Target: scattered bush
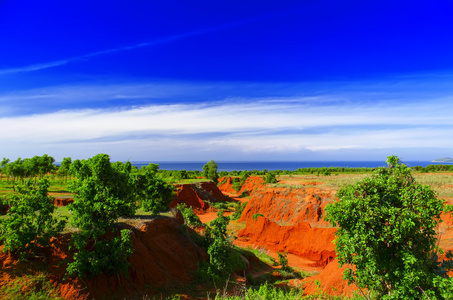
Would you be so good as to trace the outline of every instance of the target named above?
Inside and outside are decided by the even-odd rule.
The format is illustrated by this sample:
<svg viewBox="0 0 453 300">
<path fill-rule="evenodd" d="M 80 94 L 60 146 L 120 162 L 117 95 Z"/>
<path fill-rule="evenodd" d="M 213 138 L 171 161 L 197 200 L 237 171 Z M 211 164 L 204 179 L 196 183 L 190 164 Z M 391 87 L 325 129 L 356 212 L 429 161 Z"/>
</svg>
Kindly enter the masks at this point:
<svg viewBox="0 0 453 300">
<path fill-rule="evenodd" d="M 232 220 L 236 220 L 240 218 L 242 214 L 243 211 L 248 203 L 249 202 L 240 203 L 242 202 L 237 202 L 235 211 L 231 216 Z"/>
<path fill-rule="evenodd" d="M 185 203 L 181 203 L 176 206 L 176 207 L 182 214 L 184 218 L 185 222 L 186 225 L 191 226 L 201 226 L 202 224 L 201 220 L 200 219 L 194 212 L 192 208 L 193 207 L 188 207 Z"/>
<path fill-rule="evenodd" d="M 17 186 L 17 193 L 13 194 L 9 202 L 10 207 L 6 217 L 0 224 L 0 244 L 4 244 L 4 252 L 9 251 L 20 256 L 21 259 L 25 259 L 31 255 L 35 255 L 37 248 L 48 245 L 50 238 L 62 231 L 66 223 L 65 219 L 58 220 L 53 215 L 55 208 L 52 198 L 48 196 L 49 181 L 45 178 L 34 184 L 30 179 L 22 186 Z"/>
<path fill-rule="evenodd" d="M 278 181 L 277 182 L 276 175 L 272 172 L 270 172 L 266 174 L 263 179 L 264 179 L 265 183 L 270 184 L 277 183 Z"/>
</svg>

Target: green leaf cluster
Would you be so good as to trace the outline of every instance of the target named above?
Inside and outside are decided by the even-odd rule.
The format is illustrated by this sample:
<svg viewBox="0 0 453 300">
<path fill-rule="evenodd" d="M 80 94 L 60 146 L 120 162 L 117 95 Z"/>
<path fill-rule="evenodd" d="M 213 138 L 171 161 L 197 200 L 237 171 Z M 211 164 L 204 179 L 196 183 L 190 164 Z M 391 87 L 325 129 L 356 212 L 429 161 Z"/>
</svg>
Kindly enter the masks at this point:
<svg viewBox="0 0 453 300">
<path fill-rule="evenodd" d="M 346 186 L 337 192 L 338 201 L 326 206 L 327 219 L 334 226 L 338 226 L 335 242 L 339 263 L 348 267 L 344 274 L 345 278 L 363 288 L 367 288 L 383 299 L 420 299 L 426 293 L 431 292 L 433 299 L 444 299 L 438 287 L 443 281 L 438 278 L 439 274 L 443 274 L 436 255 L 436 228 L 439 223 L 444 204 L 428 186 L 417 184 L 411 174 L 410 168 L 400 163 L 397 156 L 389 156 L 387 168 L 378 168 L 373 175 L 362 180 L 353 185 Z"/>
<path fill-rule="evenodd" d="M 134 176 L 134 180 L 135 192 L 137 200 L 140 204 L 143 210 L 148 211 L 155 213 L 166 211 L 168 208 L 174 193 L 174 189 L 173 186 L 157 176 L 157 174 L 154 168 L 155 164 L 151 164 L 148 168 L 144 168 L 140 173 Z"/>
<path fill-rule="evenodd" d="M 176 207 L 181 213 L 182 214 L 186 225 L 191 226 L 201 226 L 202 224 L 201 220 L 200 219 L 194 212 L 192 207 L 188 206 L 184 203 L 181 203 L 176 206 Z"/>
<path fill-rule="evenodd" d="M 203 165 L 202 171 L 203 169 L 203 176 L 206 178 L 211 180 L 216 183 L 218 182 L 219 176 L 217 172 L 218 166 L 217 162 L 214 161 L 214 159 Z"/>
<path fill-rule="evenodd" d="M 48 196 L 49 181 L 45 178 L 35 183 L 29 179 L 24 185 L 17 186 L 17 193 L 13 194 L 9 202 L 10 207 L 5 220 L 0 223 L 0 243 L 4 244 L 4 252 L 9 251 L 14 254 L 18 254 L 23 259 L 36 254 L 37 248 L 48 245 L 51 237 L 59 233 L 65 226 L 66 220 L 62 219 L 58 220 L 54 214 L 55 207 L 52 198 Z"/>
<path fill-rule="evenodd" d="M 105 154 L 99 154 L 89 159 L 82 161 L 77 170 L 77 179 L 73 186 L 75 194 L 74 201 L 70 208 L 73 213 L 72 223 L 79 229 L 72 236 L 71 244 L 77 250 L 74 256 L 74 261 L 68 264 L 67 275 L 92 276 L 102 272 L 113 273 L 120 271 L 126 272 L 128 264 L 127 258 L 132 252 L 132 247 L 129 235 L 125 231 L 121 231 L 121 237 L 108 237 L 114 224 L 119 217 L 131 216 L 135 214 L 136 207 L 134 193 L 134 185 L 132 180 L 130 163 L 123 164 L 119 163 L 111 164 L 109 156 Z"/>
<path fill-rule="evenodd" d="M 209 246 L 207 251 L 210 258 L 210 263 L 215 269 L 220 274 L 226 271 L 229 259 L 229 250 L 230 244 L 227 238 L 227 228 L 229 221 L 229 217 L 223 215 L 223 210 L 219 210 L 217 213 L 217 218 L 210 222 L 205 232 L 205 236 L 209 241 Z"/>
</svg>

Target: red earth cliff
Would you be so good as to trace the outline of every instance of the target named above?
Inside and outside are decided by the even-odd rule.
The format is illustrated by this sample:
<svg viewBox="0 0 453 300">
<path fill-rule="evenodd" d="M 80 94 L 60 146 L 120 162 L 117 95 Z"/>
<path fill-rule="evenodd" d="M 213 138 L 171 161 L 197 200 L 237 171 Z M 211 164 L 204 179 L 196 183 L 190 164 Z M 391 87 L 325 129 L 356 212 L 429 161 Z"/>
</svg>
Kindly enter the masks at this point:
<svg viewBox="0 0 453 300">
<path fill-rule="evenodd" d="M 191 240 L 186 228 L 181 226 L 181 218 L 161 217 L 141 223 L 140 228 L 128 227 L 132 232 L 132 242 L 134 251 L 130 258 L 129 277 L 120 274 L 111 276 L 103 274 L 90 279 L 86 278 L 82 280 L 75 278 L 63 280 L 67 263 L 72 260 L 72 253 L 68 250 L 70 234 L 63 235 L 57 238 L 52 238 L 50 246 L 44 249 L 45 260 L 48 271 L 48 278 L 52 284 L 59 287 L 61 295 L 64 299 L 80 299 L 105 297 L 110 298 L 117 298 L 150 286 L 157 288 L 172 284 L 183 284 L 191 280 L 191 274 L 197 267 L 198 263 L 208 259 L 207 253 Z M 33 272 L 33 260 L 25 263 L 19 263 L 8 254 L 1 253 L 3 245 L 0 249 L 0 286 L 6 285 L 19 268 L 24 272 Z"/>
<path fill-rule="evenodd" d="M 209 202 L 225 202 L 227 198 L 219 189 L 214 182 L 199 182 L 201 183 L 189 184 L 183 184 L 175 186 L 176 194 L 176 198 L 170 203 L 170 207 L 176 207 L 179 203 L 184 203 L 188 206 L 192 207 L 196 213 L 201 213 L 207 211 L 210 207 Z"/>
<path fill-rule="evenodd" d="M 288 252 L 312 260 L 314 265 L 319 266 L 325 266 L 336 257 L 335 248 L 332 242 L 335 237 L 336 228 L 312 228 L 307 222 L 300 222 L 295 225 L 287 226 L 281 226 L 274 222 L 262 216 L 255 219 L 248 220 L 245 228 L 238 232 L 238 239 L 247 241 L 259 245 L 261 245 L 270 250 L 278 252 Z"/>
</svg>

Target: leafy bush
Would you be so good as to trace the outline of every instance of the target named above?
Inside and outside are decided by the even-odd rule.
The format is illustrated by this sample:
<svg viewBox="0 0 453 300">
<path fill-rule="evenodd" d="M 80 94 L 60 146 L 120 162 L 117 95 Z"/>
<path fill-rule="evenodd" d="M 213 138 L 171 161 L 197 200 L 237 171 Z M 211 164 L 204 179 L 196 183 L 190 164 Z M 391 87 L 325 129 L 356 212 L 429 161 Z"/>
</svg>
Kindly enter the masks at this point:
<svg viewBox="0 0 453 300">
<path fill-rule="evenodd" d="M 242 187 L 242 183 L 239 178 L 234 178 L 233 180 L 232 187 L 236 192 L 240 192 L 239 191 Z"/>
<path fill-rule="evenodd" d="M 363 288 L 367 288 L 383 299 L 420 299 L 427 295 L 432 299 L 444 299 L 439 286 L 448 281 L 453 285 L 452 279 L 446 279 L 444 268 L 450 266 L 437 262 L 436 247 L 437 238 L 435 230 L 440 221 L 440 215 L 443 210 L 443 200 L 437 198 L 429 186 L 417 184 L 411 174 L 410 168 L 400 163 L 398 157 L 391 156 L 387 158 L 388 168 L 378 168 L 372 177 L 368 177 L 355 184 L 343 187 L 337 194 L 339 201 L 326 206 L 327 218 L 333 226 L 339 226 L 336 236 L 336 250 L 340 265 L 355 266 L 347 269 L 344 274 L 345 278 Z M 448 298 L 453 297 L 450 293 Z"/>
<path fill-rule="evenodd" d="M 86 275 L 92 276 L 101 272 L 113 273 L 127 270 L 127 258 L 132 252 L 132 246 L 126 232 L 121 232 L 121 237 L 109 239 L 106 234 L 112 231 L 113 225 L 119 217 L 135 215 L 135 206 L 134 187 L 128 164 L 117 163 L 113 167 L 107 154 L 99 154 L 90 159 L 81 162 L 77 170 L 77 180 L 73 186 L 75 194 L 74 203 L 69 206 L 73 214 L 72 223 L 80 230 L 72 235 L 71 245 L 78 250 L 74 255 L 74 261 L 68 264 L 67 274 L 82 277 Z M 92 243 L 93 247 L 86 247 Z"/>
<path fill-rule="evenodd" d="M 303 295 L 303 291 L 299 291 L 295 289 L 290 289 L 278 288 L 270 284 L 266 283 L 262 285 L 260 285 L 258 289 L 250 288 L 245 291 L 243 295 L 229 296 L 223 296 L 220 292 L 216 295 L 215 300 L 225 299 L 232 300 L 239 300 L 243 299 L 254 300 L 289 300 L 302 299 Z"/>
<path fill-rule="evenodd" d="M 213 182 L 217 183 L 219 176 L 217 172 L 218 166 L 218 164 L 213 160 L 211 160 L 203 166 L 203 176 L 208 179 L 212 180 Z"/>
<path fill-rule="evenodd" d="M 173 195 L 173 186 L 169 184 L 163 180 L 157 177 L 155 172 L 149 168 L 145 168 L 141 174 L 136 175 L 134 181 L 135 195 L 140 203 L 143 210 L 152 212 L 157 213 L 165 211 L 169 209 L 169 205 L 172 199 Z"/>
<path fill-rule="evenodd" d="M 35 255 L 37 248 L 48 245 L 50 238 L 62 231 L 66 223 L 64 219 L 57 220 L 53 215 L 55 208 L 52 198 L 48 196 L 49 181 L 45 178 L 34 184 L 31 180 L 27 181 L 25 185 L 17 187 L 18 192 L 12 195 L 9 202 L 10 206 L 6 217 L 0 224 L 0 244 L 3 243 L 5 247 L 3 251 L 9 251 L 15 254 L 19 254 L 22 259 L 26 259 L 30 255 Z"/>
<path fill-rule="evenodd" d="M 257 221 L 259 217 L 264 217 L 264 215 L 260 213 L 255 213 L 252 217 L 253 220 L 256 221 Z"/>
<path fill-rule="evenodd" d="M 269 184 L 276 183 L 278 182 L 276 178 L 276 175 L 274 173 L 270 172 L 266 174 L 263 179 L 264 179 L 265 183 L 271 183 Z"/>
<path fill-rule="evenodd" d="M 292 271 L 292 269 L 288 264 L 288 260 L 287 255 L 289 255 L 285 252 L 278 252 L 278 259 L 279 265 L 280 265 L 282 270 L 287 271 Z"/>
<path fill-rule="evenodd" d="M 242 214 L 243 211 L 248 203 L 249 202 L 242 202 L 244 203 L 238 202 L 237 201 L 235 211 L 231 216 L 232 220 L 236 220 L 240 218 Z"/>
<path fill-rule="evenodd" d="M 225 272 L 229 257 L 228 256 L 228 249 L 230 245 L 227 239 L 227 226 L 229 222 L 229 217 L 223 215 L 223 210 L 219 210 L 217 213 L 217 218 L 210 222 L 205 232 L 205 237 L 209 240 L 210 244 L 207 251 L 210 257 L 210 264 L 215 268 L 218 273 L 223 273 Z"/>
<path fill-rule="evenodd" d="M 188 207 L 185 203 L 181 203 L 176 206 L 176 207 L 182 214 L 184 218 L 185 222 L 186 225 L 191 226 L 201 226 L 202 224 L 201 220 L 200 219 L 194 212 L 192 208 L 193 207 Z"/>
<path fill-rule="evenodd" d="M 133 252 L 130 231 L 127 229 L 122 229 L 119 236 L 108 239 L 97 240 L 90 248 L 92 251 L 82 250 L 78 246 L 86 243 L 86 237 L 83 235 L 75 235 L 73 242 L 79 250 L 79 251 L 74 254 L 74 261 L 68 265 L 67 272 L 70 275 L 77 275 L 80 279 L 87 275 L 90 277 L 100 273 L 115 274 L 121 271 L 127 275 L 127 270 L 129 265 L 128 258 Z"/>
</svg>

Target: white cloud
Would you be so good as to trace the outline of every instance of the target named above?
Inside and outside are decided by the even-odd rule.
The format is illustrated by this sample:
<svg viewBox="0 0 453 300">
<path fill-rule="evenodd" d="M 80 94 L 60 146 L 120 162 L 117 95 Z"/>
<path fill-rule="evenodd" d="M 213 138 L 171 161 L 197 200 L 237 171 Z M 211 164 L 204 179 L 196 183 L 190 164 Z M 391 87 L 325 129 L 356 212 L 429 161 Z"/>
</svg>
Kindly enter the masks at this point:
<svg viewBox="0 0 453 300">
<path fill-rule="evenodd" d="M 453 120 L 450 116 L 453 106 L 451 99 L 442 99 L 428 103 L 411 103 L 389 106 L 378 103 L 371 105 L 337 105 L 309 106 L 303 101 L 298 102 L 291 98 L 288 102 L 281 100 L 241 103 L 198 104 L 152 105 L 127 109 L 107 110 L 98 109 L 70 110 L 25 116 L 0 118 L 0 133 L 3 141 L 0 151 L 11 156 L 20 148 L 22 152 L 37 149 L 45 149 L 51 145 L 60 152 L 78 149 L 84 153 L 92 151 L 115 152 L 124 152 L 124 156 L 128 159 L 127 150 L 138 160 L 147 157 L 135 157 L 147 151 L 162 156 L 186 156 L 186 160 L 203 153 L 222 153 L 227 150 L 237 153 L 261 154 L 272 153 L 282 158 L 287 154 L 309 151 L 313 152 L 336 150 L 428 147 L 433 148 L 453 148 Z"/>
</svg>

